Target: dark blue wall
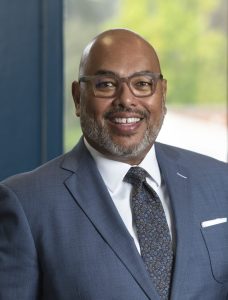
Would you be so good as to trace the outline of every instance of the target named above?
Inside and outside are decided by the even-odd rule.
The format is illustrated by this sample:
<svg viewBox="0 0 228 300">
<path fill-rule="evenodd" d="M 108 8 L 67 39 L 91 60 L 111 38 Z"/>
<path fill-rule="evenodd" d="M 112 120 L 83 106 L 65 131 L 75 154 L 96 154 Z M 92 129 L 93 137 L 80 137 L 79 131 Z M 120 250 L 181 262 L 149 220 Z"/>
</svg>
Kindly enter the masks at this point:
<svg viewBox="0 0 228 300">
<path fill-rule="evenodd" d="M 17 1 L 1 0 L 0 3 L 0 179 L 2 179 L 16 173 L 29 170 L 54 157 L 62 153 L 62 119 L 63 81 L 62 76 L 63 72 L 62 57 L 62 0 L 23 0 Z"/>
</svg>

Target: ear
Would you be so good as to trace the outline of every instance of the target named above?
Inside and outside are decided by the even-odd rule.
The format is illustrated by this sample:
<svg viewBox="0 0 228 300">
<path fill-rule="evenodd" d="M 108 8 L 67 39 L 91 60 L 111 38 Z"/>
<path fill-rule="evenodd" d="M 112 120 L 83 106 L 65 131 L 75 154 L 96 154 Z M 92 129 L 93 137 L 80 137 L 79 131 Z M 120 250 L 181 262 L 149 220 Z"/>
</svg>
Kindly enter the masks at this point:
<svg viewBox="0 0 228 300">
<path fill-rule="evenodd" d="M 75 106 L 75 108 L 76 116 L 80 117 L 80 87 L 79 82 L 75 81 L 72 84 L 72 94 Z"/>
<path fill-rule="evenodd" d="M 168 80 L 164 79 L 162 81 L 162 89 L 163 99 L 165 100 L 166 99 L 167 89 L 167 81 Z"/>
<path fill-rule="evenodd" d="M 167 81 L 168 80 L 164 79 L 162 81 L 162 90 L 163 104 L 165 115 L 167 111 L 166 102 L 167 87 Z"/>
</svg>

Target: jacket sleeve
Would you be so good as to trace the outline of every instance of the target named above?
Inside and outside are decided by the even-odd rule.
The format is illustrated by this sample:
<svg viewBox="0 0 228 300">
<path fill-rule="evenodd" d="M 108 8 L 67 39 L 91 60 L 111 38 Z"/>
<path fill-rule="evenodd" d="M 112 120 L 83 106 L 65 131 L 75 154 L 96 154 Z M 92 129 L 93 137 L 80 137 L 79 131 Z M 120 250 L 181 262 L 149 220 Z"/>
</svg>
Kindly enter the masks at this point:
<svg viewBox="0 0 228 300">
<path fill-rule="evenodd" d="M 38 299 L 38 262 L 36 250 L 32 234 L 26 217 L 23 208 L 18 199 L 17 195 L 6 186 L 4 185 L 0 185 L 0 300 L 16 300 L 20 299 L 27 300 L 33 300 Z"/>
</svg>

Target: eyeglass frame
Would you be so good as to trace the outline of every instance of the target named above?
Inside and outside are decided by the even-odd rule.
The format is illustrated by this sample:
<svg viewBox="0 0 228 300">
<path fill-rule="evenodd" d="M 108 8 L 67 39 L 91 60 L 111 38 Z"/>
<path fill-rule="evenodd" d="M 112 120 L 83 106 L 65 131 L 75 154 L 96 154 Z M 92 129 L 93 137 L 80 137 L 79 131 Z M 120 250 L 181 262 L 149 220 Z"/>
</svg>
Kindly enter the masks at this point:
<svg viewBox="0 0 228 300">
<path fill-rule="evenodd" d="M 126 77 L 119 77 L 117 74 L 113 73 L 104 73 L 93 75 L 86 75 L 79 77 L 79 81 L 78 79 L 79 84 L 82 82 L 86 83 L 87 82 L 93 83 L 92 84 L 92 88 L 94 96 L 98 98 L 113 98 L 119 94 L 121 87 L 121 83 L 126 82 L 127 85 L 132 94 L 136 97 L 141 98 L 149 97 L 153 95 L 156 90 L 157 83 L 159 80 L 163 80 L 164 77 L 163 77 L 162 73 L 150 72 L 138 72 Z M 152 91 L 151 89 L 151 94 L 147 95 L 135 95 L 130 84 L 130 80 L 134 77 L 139 76 L 141 75 L 149 75 L 153 81 L 154 85 L 154 89 Z M 95 92 L 95 86 L 94 81 L 96 78 L 103 77 L 107 77 L 109 76 L 117 80 L 118 85 L 113 95 L 111 96 L 97 96 Z"/>
</svg>

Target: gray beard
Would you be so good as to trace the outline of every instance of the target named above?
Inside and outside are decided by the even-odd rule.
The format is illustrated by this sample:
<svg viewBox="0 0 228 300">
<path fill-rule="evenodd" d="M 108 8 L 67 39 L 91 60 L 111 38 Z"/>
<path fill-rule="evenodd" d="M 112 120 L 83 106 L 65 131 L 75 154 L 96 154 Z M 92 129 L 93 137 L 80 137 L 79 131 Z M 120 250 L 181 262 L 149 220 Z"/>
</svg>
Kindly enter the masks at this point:
<svg viewBox="0 0 228 300">
<path fill-rule="evenodd" d="M 86 112 L 84 108 L 81 110 L 81 114 L 80 118 L 82 131 L 86 137 L 105 150 L 109 153 L 115 156 L 122 156 L 127 158 L 133 158 L 138 156 L 147 149 L 152 146 L 156 139 L 162 125 L 164 118 L 165 113 L 163 112 L 162 116 L 160 120 L 159 124 L 154 124 L 148 127 L 146 131 L 142 140 L 139 144 L 127 146 L 124 146 L 113 142 L 109 133 L 108 128 L 104 125 L 103 127 L 99 126 L 95 119 L 89 116 Z"/>
</svg>

